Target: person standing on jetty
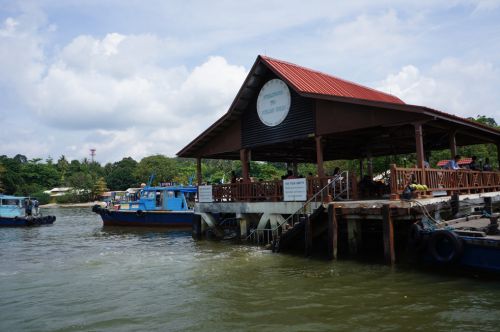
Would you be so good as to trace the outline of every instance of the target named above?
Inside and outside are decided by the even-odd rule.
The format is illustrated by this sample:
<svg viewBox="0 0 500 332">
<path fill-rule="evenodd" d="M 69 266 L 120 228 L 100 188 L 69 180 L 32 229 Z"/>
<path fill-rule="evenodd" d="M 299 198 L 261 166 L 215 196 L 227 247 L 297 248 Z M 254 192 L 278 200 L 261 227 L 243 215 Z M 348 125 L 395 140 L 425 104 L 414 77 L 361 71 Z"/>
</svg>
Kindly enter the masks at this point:
<svg viewBox="0 0 500 332">
<path fill-rule="evenodd" d="M 448 162 L 445 168 L 447 169 L 454 170 L 460 169 L 458 162 L 461 158 L 461 156 L 460 155 L 456 155 L 453 159 Z"/>
</svg>

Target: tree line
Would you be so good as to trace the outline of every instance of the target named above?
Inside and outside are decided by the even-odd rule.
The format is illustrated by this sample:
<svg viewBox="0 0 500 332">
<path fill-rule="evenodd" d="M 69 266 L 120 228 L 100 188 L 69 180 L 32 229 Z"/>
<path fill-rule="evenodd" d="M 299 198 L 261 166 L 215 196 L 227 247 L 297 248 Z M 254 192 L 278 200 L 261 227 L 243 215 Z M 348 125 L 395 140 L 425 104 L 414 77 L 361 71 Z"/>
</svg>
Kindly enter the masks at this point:
<svg viewBox="0 0 500 332">
<path fill-rule="evenodd" d="M 153 185 L 164 182 L 187 184 L 196 182 L 196 163 L 194 159 L 172 158 L 161 155 L 149 156 L 137 161 L 129 156 L 113 163 L 106 163 L 103 167 L 98 161 L 91 161 L 86 158 L 82 160 L 68 160 L 63 154 L 55 162 L 51 157 L 44 161 L 40 158 L 30 159 L 23 155 L 19 154 L 11 158 L 5 155 L 0 155 L 0 193 L 36 197 L 43 203 L 47 203 L 50 197 L 42 192 L 57 187 L 70 187 L 74 189 L 70 194 L 57 198 L 59 203 L 90 201 L 95 199 L 104 191 L 118 191 L 139 186 L 147 181 L 151 174 L 155 175 Z M 239 178 L 242 174 L 241 161 L 221 160 L 207 160 L 202 160 L 202 175 L 204 183 L 229 183 L 232 170 Z M 261 162 L 251 161 L 250 166 L 250 175 L 257 180 L 269 180 L 280 179 L 291 166 L 284 163 Z M 416 163 L 416 154 L 407 154 L 373 158 L 372 167 L 375 175 L 386 172 L 392 163 L 405 167 L 413 167 Z M 489 158 L 493 166 L 498 170 L 497 146 L 490 144 L 481 144 L 459 148 L 459 153 L 463 156 L 477 156 L 478 160 Z M 359 174 L 359 160 L 339 160 L 325 162 L 325 174 L 332 174 L 336 167 Z M 450 159 L 450 150 L 431 151 L 428 161 L 433 168 L 437 162 L 444 159 Z M 316 174 L 317 169 L 315 164 L 298 164 L 298 175 Z M 497 128 L 497 123 L 493 118 L 478 116 L 475 121 Z"/>
</svg>

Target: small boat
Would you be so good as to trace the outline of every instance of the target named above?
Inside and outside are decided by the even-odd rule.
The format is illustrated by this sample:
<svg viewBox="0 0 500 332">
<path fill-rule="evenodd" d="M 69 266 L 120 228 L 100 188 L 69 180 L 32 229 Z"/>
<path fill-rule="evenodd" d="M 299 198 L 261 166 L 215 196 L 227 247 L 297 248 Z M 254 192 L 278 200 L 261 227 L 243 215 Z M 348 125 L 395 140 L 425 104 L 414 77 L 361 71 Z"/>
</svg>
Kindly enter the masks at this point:
<svg viewBox="0 0 500 332">
<path fill-rule="evenodd" d="M 12 227 L 35 226 L 46 225 L 53 224 L 56 219 L 56 216 L 42 216 L 39 211 L 38 205 L 35 199 L 27 197 L 12 196 L 0 194 L 0 227 Z"/>
<path fill-rule="evenodd" d="M 184 186 L 171 185 L 167 186 L 156 187 L 146 186 L 138 192 L 139 200 L 124 202 L 104 208 L 98 205 L 92 206 L 92 211 L 99 214 L 103 221 L 103 226 L 128 226 L 151 227 L 183 228 L 187 229 L 192 227 L 193 220 L 196 216 L 194 212 L 194 202 L 197 191 L 197 186 Z"/>
<path fill-rule="evenodd" d="M 497 273 L 500 273 L 500 233 L 498 227 L 498 223 L 499 215 L 471 215 L 471 216 L 455 219 L 440 223 L 434 227 L 427 225 L 423 227 L 418 224 L 414 224 L 410 233 L 410 241 L 420 254 L 420 258 L 426 263 L 437 266 L 453 267 Z"/>
</svg>

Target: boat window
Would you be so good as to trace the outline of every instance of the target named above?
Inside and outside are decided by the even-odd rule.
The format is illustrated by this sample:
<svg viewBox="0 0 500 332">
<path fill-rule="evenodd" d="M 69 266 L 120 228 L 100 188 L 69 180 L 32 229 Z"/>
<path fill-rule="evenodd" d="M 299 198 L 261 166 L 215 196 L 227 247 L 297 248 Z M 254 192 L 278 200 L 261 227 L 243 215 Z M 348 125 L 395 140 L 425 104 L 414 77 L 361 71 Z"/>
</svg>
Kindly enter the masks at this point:
<svg viewBox="0 0 500 332">
<path fill-rule="evenodd" d="M 168 198 L 171 198 L 175 197 L 174 194 L 174 192 L 172 191 L 168 191 Z"/>
<path fill-rule="evenodd" d="M 19 202 L 19 200 L 13 199 L 2 199 L 2 205 L 20 205 Z"/>
</svg>

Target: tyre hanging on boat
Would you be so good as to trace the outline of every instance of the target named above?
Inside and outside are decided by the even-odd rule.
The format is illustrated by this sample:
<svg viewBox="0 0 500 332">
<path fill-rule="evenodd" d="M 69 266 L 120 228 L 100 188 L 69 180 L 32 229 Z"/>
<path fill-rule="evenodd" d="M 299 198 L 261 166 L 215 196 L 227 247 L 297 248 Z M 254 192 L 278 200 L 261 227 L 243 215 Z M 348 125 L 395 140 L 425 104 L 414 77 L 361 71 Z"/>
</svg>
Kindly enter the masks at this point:
<svg viewBox="0 0 500 332">
<path fill-rule="evenodd" d="M 142 210 L 138 210 L 137 209 L 136 214 L 138 217 L 143 217 L 144 216 L 144 212 Z"/>
<path fill-rule="evenodd" d="M 463 242 L 458 235 L 454 232 L 447 230 L 440 230 L 433 232 L 430 236 L 428 244 L 428 250 L 433 259 L 437 262 L 443 264 L 451 264 L 457 262 L 463 254 Z"/>
<path fill-rule="evenodd" d="M 421 252 L 426 248 L 427 244 L 427 239 L 424 235 L 423 231 L 423 227 L 421 226 L 417 223 L 413 223 L 410 227 L 408 238 L 408 243 L 412 249 L 413 249 L 417 252 Z"/>
</svg>

